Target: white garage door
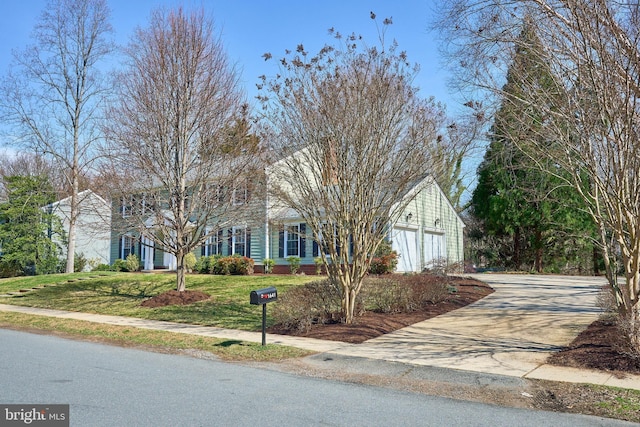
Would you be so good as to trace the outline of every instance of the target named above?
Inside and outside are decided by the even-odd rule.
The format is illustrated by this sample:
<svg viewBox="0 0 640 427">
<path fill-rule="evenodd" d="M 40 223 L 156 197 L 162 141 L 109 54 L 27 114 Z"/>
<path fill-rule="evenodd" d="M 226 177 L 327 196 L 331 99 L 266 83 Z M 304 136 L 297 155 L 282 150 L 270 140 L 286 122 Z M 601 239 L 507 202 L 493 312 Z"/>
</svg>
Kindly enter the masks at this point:
<svg viewBox="0 0 640 427">
<path fill-rule="evenodd" d="M 396 271 L 401 272 L 414 272 L 419 271 L 419 264 L 417 240 L 417 231 L 412 229 L 394 228 L 392 243 L 392 247 L 399 255 L 398 265 Z"/>
<path fill-rule="evenodd" d="M 434 261 L 442 261 L 442 259 L 446 257 L 445 241 L 444 234 L 437 234 L 425 232 L 423 242 L 423 250 L 424 264 L 425 268 L 434 268 L 437 263 Z"/>
</svg>

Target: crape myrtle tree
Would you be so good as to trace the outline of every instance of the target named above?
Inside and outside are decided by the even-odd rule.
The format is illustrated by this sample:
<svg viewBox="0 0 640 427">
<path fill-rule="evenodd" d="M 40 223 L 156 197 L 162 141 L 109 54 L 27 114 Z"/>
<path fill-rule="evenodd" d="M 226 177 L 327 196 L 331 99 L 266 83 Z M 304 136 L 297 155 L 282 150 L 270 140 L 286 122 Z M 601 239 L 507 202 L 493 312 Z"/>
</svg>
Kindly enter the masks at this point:
<svg viewBox="0 0 640 427">
<path fill-rule="evenodd" d="M 112 170 L 118 171 L 117 189 L 123 201 L 122 230 L 135 230 L 157 248 L 176 256 L 177 268 L 177 291 L 185 291 L 184 257 L 218 231 L 223 218 L 238 218 L 243 212 L 249 184 L 247 177 L 254 175 L 252 166 L 257 158 L 254 152 L 258 145 L 255 139 L 247 136 L 247 113 L 238 84 L 238 74 L 229 62 L 221 41 L 214 31 L 213 23 L 202 10 L 190 11 L 179 9 L 158 9 L 153 12 L 147 28 L 137 30 L 126 50 L 127 63 L 118 78 L 119 98 L 109 113 L 108 132 Z"/>
<path fill-rule="evenodd" d="M 600 0 L 589 1 L 536 0 L 500 1 L 456 0 L 442 3 L 439 27 L 446 38 L 448 51 L 455 64 L 454 75 L 461 89 L 472 88 L 487 97 L 520 105 L 521 125 L 526 126 L 534 116 L 546 124 L 539 129 L 545 135 L 515 140 L 541 169 L 568 184 L 578 193 L 597 228 L 598 241 L 603 254 L 607 277 L 620 317 L 628 327 L 625 332 L 636 348 L 640 348 L 639 319 L 640 269 L 640 140 L 638 136 L 640 128 L 640 10 L 637 2 Z M 548 66 L 554 84 L 548 88 L 513 96 L 502 90 L 507 69 L 519 44 L 518 29 L 525 16 L 529 18 L 540 41 L 535 60 Z M 487 102 L 488 107 L 498 105 Z"/>
<path fill-rule="evenodd" d="M 12 140 L 33 152 L 51 159 L 64 177 L 65 192 L 70 198 L 70 216 L 68 220 L 68 233 L 66 272 L 73 272 L 76 238 L 76 225 L 81 201 L 78 195 L 81 190 L 82 176 L 89 174 L 97 159 L 95 146 L 101 135 L 98 129 L 103 104 L 108 93 L 108 80 L 100 72 L 100 65 L 113 51 L 113 44 L 110 38 L 112 28 L 109 22 L 109 10 L 106 0 L 50 0 L 33 32 L 34 44 L 22 51 L 14 53 L 14 66 L 2 83 L 0 98 L 2 117 L 10 126 Z"/>
<path fill-rule="evenodd" d="M 275 161 L 270 166 L 268 187 L 272 205 L 284 209 L 293 209 L 306 224 L 306 233 L 322 247 L 327 256 L 322 258 L 331 281 L 340 290 L 343 321 L 348 324 L 354 321 L 356 301 L 376 248 L 389 234 L 388 224 L 396 219 L 415 194 L 413 187 L 424 181 L 428 174 L 437 171 L 432 154 L 439 141 L 438 136 L 444 117 L 443 109 L 431 99 L 422 99 L 412 84 L 418 69 L 411 65 L 395 43 L 386 46 L 382 30 L 379 45 L 369 47 L 361 37 L 354 35 L 344 36 L 330 29 L 336 41 L 334 45 L 326 45 L 315 55 L 310 55 L 301 45 L 281 59 L 279 75 L 272 79 L 263 78 L 261 96 L 266 126 L 270 132 L 267 137 Z M 392 22 L 386 19 L 385 26 Z"/>
</svg>

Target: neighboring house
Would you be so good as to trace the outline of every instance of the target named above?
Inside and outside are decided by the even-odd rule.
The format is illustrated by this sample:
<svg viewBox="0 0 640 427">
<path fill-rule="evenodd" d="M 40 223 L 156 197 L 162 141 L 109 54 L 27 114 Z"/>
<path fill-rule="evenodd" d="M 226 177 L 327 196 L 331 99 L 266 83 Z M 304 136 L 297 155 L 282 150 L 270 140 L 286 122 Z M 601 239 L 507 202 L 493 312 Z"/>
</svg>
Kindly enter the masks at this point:
<svg viewBox="0 0 640 427">
<path fill-rule="evenodd" d="M 234 203 L 251 203 L 254 214 L 249 221 L 231 220 L 215 232 L 196 253 L 196 256 L 223 255 L 242 255 L 254 259 L 256 272 L 263 272 L 263 260 L 267 258 L 275 260 L 274 273 L 289 273 L 288 258 L 293 256 L 301 258 L 301 270 L 307 274 L 315 274 L 314 258 L 320 255 L 319 245 L 314 241 L 307 226 L 293 209 L 273 208 L 265 194 L 254 192 L 250 201 L 234 199 Z M 427 177 L 415 185 L 413 191 L 418 194 L 408 194 L 407 197 L 414 197 L 395 224 L 389 224 L 389 240 L 400 255 L 397 272 L 419 272 L 442 264 L 463 266 L 463 232 L 464 224 L 447 198 L 432 178 Z M 175 269 L 175 257 L 155 247 L 151 241 L 142 239 L 134 232 L 117 231 L 114 226 L 111 242 L 111 263 L 118 259 L 124 259 L 130 254 L 135 254 L 140 258 L 143 270 Z M 114 215 L 127 216 L 129 211 L 126 203 L 121 203 L 114 209 Z"/>
<path fill-rule="evenodd" d="M 101 264 L 106 264 L 110 262 L 111 231 L 111 204 L 89 189 L 78 193 L 79 211 L 76 223 L 76 239 L 75 254 L 81 254 L 89 261 Z M 70 213 L 70 196 L 45 207 L 46 210 L 60 218 L 64 230 L 68 232 Z M 66 258 L 66 245 L 61 245 L 63 250 L 62 256 Z M 88 264 L 85 268 L 90 268 Z"/>
</svg>

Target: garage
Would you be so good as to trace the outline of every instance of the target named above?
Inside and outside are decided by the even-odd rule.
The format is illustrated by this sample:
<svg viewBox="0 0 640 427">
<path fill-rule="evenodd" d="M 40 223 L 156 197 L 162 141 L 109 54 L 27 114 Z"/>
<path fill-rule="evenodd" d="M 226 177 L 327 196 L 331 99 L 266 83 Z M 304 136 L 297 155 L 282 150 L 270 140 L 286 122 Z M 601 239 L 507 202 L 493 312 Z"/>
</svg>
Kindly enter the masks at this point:
<svg viewBox="0 0 640 427">
<path fill-rule="evenodd" d="M 444 234 L 440 233 L 425 232 L 423 240 L 423 250 L 424 268 L 431 269 L 440 265 L 446 261 L 445 238 Z"/>
<path fill-rule="evenodd" d="M 399 254 L 398 264 L 396 270 L 398 272 L 420 272 L 420 265 L 418 253 L 418 249 L 417 230 L 406 228 L 394 228 L 392 235 L 392 249 Z"/>
</svg>

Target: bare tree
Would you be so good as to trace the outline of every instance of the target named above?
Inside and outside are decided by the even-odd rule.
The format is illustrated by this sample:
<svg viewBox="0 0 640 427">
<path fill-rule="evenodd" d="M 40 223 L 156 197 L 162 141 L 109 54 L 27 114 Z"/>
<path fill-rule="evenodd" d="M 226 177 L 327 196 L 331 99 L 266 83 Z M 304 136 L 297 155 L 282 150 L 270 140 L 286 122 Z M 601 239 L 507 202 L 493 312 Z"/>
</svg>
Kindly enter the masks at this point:
<svg viewBox="0 0 640 427">
<path fill-rule="evenodd" d="M 439 26 L 448 41 L 449 53 L 455 58 L 458 83 L 468 88 L 481 89 L 488 98 L 511 104 L 518 109 L 523 126 L 535 119 L 539 125 L 534 135 L 515 140 L 524 153 L 542 169 L 573 187 L 582 197 L 599 230 L 599 244 L 604 253 L 608 281 L 615 298 L 620 316 L 627 321 L 629 338 L 640 349 L 640 195 L 640 69 L 640 10 L 637 2 L 600 0 L 586 1 L 560 0 L 485 1 L 457 0 L 441 4 L 443 13 Z M 546 88 L 534 87 L 524 74 L 519 76 L 522 86 L 531 88 L 515 97 L 501 89 L 515 49 L 534 49 L 531 59 L 548 68 L 554 82 Z M 540 46 L 523 46 L 517 37 L 525 21 L 535 32 Z"/>
<path fill-rule="evenodd" d="M 119 173 L 118 188 L 122 197 L 126 199 L 124 227 L 138 231 L 143 238 L 176 257 L 177 269 L 177 291 L 185 291 L 184 257 L 216 232 L 229 217 L 232 208 L 236 218 L 246 204 L 233 203 L 233 195 L 246 194 L 247 177 L 254 159 L 255 141 L 238 131 L 237 124 L 246 113 L 236 71 L 228 61 L 220 39 L 215 36 L 213 23 L 202 11 L 186 12 L 181 8 L 173 10 L 158 9 L 152 13 L 148 28 L 137 30 L 126 51 L 128 60 L 126 68 L 119 76 L 119 100 L 110 112 L 109 129 L 113 167 Z"/>
<path fill-rule="evenodd" d="M 0 178 L 15 176 L 31 177 L 40 176 L 46 177 L 48 181 L 52 186 L 58 196 L 61 192 L 61 185 L 63 182 L 62 178 L 53 164 L 43 157 L 27 153 L 20 153 L 16 154 L 0 153 Z M 0 188 L 0 201 L 6 199 L 7 190 L 3 184 Z"/>
<path fill-rule="evenodd" d="M 375 250 L 388 233 L 388 225 L 395 220 L 414 196 L 413 189 L 430 174 L 438 171 L 432 156 L 444 117 L 442 109 L 431 99 L 423 100 L 412 85 L 417 68 L 410 65 L 404 53 L 399 51 L 394 43 L 386 47 L 382 31 L 379 46 L 368 47 L 356 34 L 344 37 L 333 31 L 338 46 L 326 46 L 315 56 L 309 56 L 302 45 L 282 60 L 281 75 L 270 81 L 264 78 L 265 95 L 261 95 L 271 133 L 269 138 L 276 160 L 269 168 L 269 188 L 273 205 L 294 210 L 307 224 L 309 234 L 324 248 L 329 258 L 322 257 L 332 281 L 341 291 L 343 317 L 346 323 L 353 323 L 356 301 Z"/>
<path fill-rule="evenodd" d="M 16 142 L 27 146 L 40 155 L 52 158 L 60 172 L 64 174 L 64 185 L 71 198 L 71 209 L 69 221 L 66 272 L 74 272 L 76 224 L 80 201 L 78 197 L 81 177 L 91 169 L 96 159 L 93 148 L 100 134 L 97 130 L 101 107 L 106 95 L 106 81 L 99 73 L 100 62 L 112 52 L 113 46 L 109 38 L 112 29 L 109 20 L 109 10 L 105 0 L 53 0 L 48 3 L 34 31 L 34 45 L 14 55 L 15 69 L 3 80 L 1 102 L 3 116 L 13 127 L 12 137 Z"/>
</svg>

